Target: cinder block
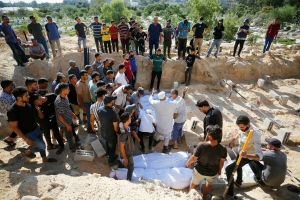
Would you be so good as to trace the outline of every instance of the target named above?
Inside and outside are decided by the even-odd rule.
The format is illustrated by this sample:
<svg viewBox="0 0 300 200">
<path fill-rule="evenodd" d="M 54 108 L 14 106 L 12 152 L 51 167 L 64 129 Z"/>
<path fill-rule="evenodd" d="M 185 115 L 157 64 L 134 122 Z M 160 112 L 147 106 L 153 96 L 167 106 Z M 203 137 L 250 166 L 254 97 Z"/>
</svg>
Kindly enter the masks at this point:
<svg viewBox="0 0 300 200">
<path fill-rule="evenodd" d="M 99 140 L 98 139 L 94 141 L 91 143 L 91 144 L 98 157 L 100 157 L 106 154 L 106 152 Z"/>
<path fill-rule="evenodd" d="M 94 152 L 92 151 L 80 150 L 76 150 L 74 158 L 74 161 L 93 161 L 94 157 Z"/>
<path fill-rule="evenodd" d="M 270 90 L 269 94 L 270 93 L 276 100 L 279 100 L 280 95 L 277 94 L 274 90 Z"/>
<path fill-rule="evenodd" d="M 265 129 L 270 130 L 272 129 L 274 122 L 273 124 L 273 120 L 272 122 L 269 118 L 266 118 L 264 121 L 263 125 Z"/>
<path fill-rule="evenodd" d="M 283 143 L 281 144 L 286 144 L 288 142 L 291 132 L 289 129 L 285 128 L 280 128 L 277 138 L 279 140 Z"/>
<path fill-rule="evenodd" d="M 174 82 L 174 84 L 173 85 L 175 86 L 173 86 L 175 90 L 177 87 L 178 89 L 178 82 Z"/>
<path fill-rule="evenodd" d="M 230 92 L 230 96 L 228 97 L 232 98 L 236 98 L 237 96 L 237 92 L 235 90 L 231 90 Z"/>
<path fill-rule="evenodd" d="M 264 86 L 265 80 L 263 79 L 258 79 L 257 85 L 261 88 Z"/>
<path fill-rule="evenodd" d="M 271 79 L 269 75 L 264 75 L 264 78 L 263 78 L 265 81 L 265 83 L 270 83 L 271 81 Z"/>
<path fill-rule="evenodd" d="M 289 101 L 289 96 L 285 95 L 283 95 L 279 97 L 279 101 L 280 105 L 284 106 L 287 105 L 288 99 Z"/>
<path fill-rule="evenodd" d="M 92 144 L 90 143 L 97 139 L 97 135 L 93 134 L 88 134 L 86 137 L 85 143 L 88 144 Z"/>
<path fill-rule="evenodd" d="M 196 117 L 192 117 L 191 120 L 190 125 L 190 129 L 195 129 L 197 125 L 197 124 L 199 121 Z"/>
<path fill-rule="evenodd" d="M 92 151 L 93 151 L 93 149 L 91 145 L 86 143 L 83 145 L 85 150 Z"/>
</svg>

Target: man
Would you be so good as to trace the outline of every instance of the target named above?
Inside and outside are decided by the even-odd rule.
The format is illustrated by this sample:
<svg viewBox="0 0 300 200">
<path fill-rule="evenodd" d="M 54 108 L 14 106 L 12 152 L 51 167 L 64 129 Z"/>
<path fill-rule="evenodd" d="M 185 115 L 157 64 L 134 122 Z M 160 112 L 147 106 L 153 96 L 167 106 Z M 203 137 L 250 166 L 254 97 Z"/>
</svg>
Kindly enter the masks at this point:
<svg viewBox="0 0 300 200">
<path fill-rule="evenodd" d="M 112 68 L 113 64 L 117 61 L 114 59 L 110 58 L 106 58 L 105 62 L 103 61 L 102 63 L 102 57 L 101 53 L 96 53 L 95 56 L 95 60 L 92 66 L 93 70 L 93 71 L 97 71 L 100 75 L 100 80 L 101 80 L 106 76 L 104 72 L 108 72 L 106 71 L 110 69 L 112 70 Z"/>
<path fill-rule="evenodd" d="M 138 52 L 139 44 L 139 43 L 136 39 L 136 35 L 139 34 L 140 30 L 138 23 L 134 23 L 134 28 L 136 29 L 132 30 L 131 34 L 131 38 L 134 42 L 135 47 L 135 51 L 136 55 L 139 55 L 139 50 Z"/>
<path fill-rule="evenodd" d="M 115 78 L 115 82 L 118 86 L 127 85 L 125 84 L 129 83 L 129 81 L 125 75 L 125 72 L 126 68 L 124 64 L 120 64 L 118 69 L 119 69 L 117 74 Z"/>
<path fill-rule="evenodd" d="M 65 76 L 60 72 L 59 73 L 58 71 L 57 76 L 55 80 L 54 79 L 51 85 L 52 93 L 54 93 L 54 91 L 57 85 L 59 84 L 60 80 L 61 79 Z"/>
<path fill-rule="evenodd" d="M 102 54 L 101 56 L 102 53 L 98 53 L 100 52 L 96 53 L 95 54 L 95 60 L 93 64 L 92 63 L 93 71 L 97 71 L 100 75 L 102 72 L 101 73 L 102 66 L 101 68 L 102 64 L 102 60 L 101 62 L 102 58 Z"/>
<path fill-rule="evenodd" d="M 72 107 L 75 114 L 79 121 L 79 124 L 85 123 L 87 122 L 86 117 L 86 113 L 83 112 L 83 120 L 81 120 L 80 115 L 80 106 L 78 104 L 76 89 L 76 84 L 78 81 L 78 80 L 74 74 L 70 74 L 72 75 L 69 75 L 69 91 L 70 89 L 68 96 L 69 101 Z"/>
<path fill-rule="evenodd" d="M 129 53 L 129 29 L 128 24 L 125 23 L 125 21 L 124 17 L 121 17 L 120 20 L 121 21 L 119 25 L 118 26 L 118 30 L 120 34 L 120 37 L 122 46 L 123 54 L 127 53 L 125 52 Z"/>
<path fill-rule="evenodd" d="M 94 104 L 91 105 L 90 110 L 90 121 L 91 127 L 94 132 L 96 132 L 95 125 L 94 127 L 94 122 L 96 121 L 98 129 L 98 131 L 101 135 L 100 130 L 100 120 L 98 115 L 98 111 L 101 106 L 104 106 L 104 102 L 103 101 L 104 97 L 107 93 L 107 90 L 102 88 L 97 88 L 95 92 L 96 92 L 97 100 Z"/>
<path fill-rule="evenodd" d="M 11 48 L 13 55 L 14 58 L 19 66 L 25 66 L 19 58 L 18 55 L 17 51 L 19 51 L 20 52 L 25 63 L 29 61 L 28 60 L 24 51 L 20 46 L 17 41 L 17 37 L 11 26 L 10 24 L 9 26 L 9 19 L 6 15 L 2 15 L 2 22 L 0 25 L 0 37 L 4 37 L 8 46 Z M 3 32 L 4 34 L 4 35 L 2 34 Z"/>
<path fill-rule="evenodd" d="M 144 88 L 140 87 L 139 87 L 136 92 L 135 92 L 131 95 L 129 99 L 131 104 L 135 104 L 136 106 L 136 118 L 138 117 L 140 112 L 139 110 L 140 108 L 143 109 L 143 107 L 140 101 L 140 97 L 144 95 Z"/>
<path fill-rule="evenodd" d="M 210 32 L 210 27 L 209 29 L 208 25 L 203 22 L 204 21 L 204 17 L 200 17 L 200 21 L 192 27 L 192 29 L 195 34 L 194 44 L 194 48 L 197 49 L 198 47 L 198 55 L 200 58 L 201 49 L 203 42 L 203 37 Z"/>
<path fill-rule="evenodd" d="M 223 124 L 222 114 L 219 109 L 211 107 L 210 108 L 209 102 L 203 99 L 201 99 L 197 101 L 196 106 L 198 107 L 199 111 L 205 114 L 206 115 L 203 121 L 204 138 L 204 141 L 207 141 L 207 136 L 206 138 L 207 133 L 206 129 L 208 125 L 218 125 L 222 130 Z M 220 144 L 222 137 L 222 133 L 219 141 Z"/>
<path fill-rule="evenodd" d="M 149 53 L 150 57 L 152 54 L 153 44 L 155 47 L 155 53 L 158 53 L 156 52 L 159 46 L 159 42 L 160 44 L 162 41 L 162 28 L 160 24 L 158 22 L 158 18 L 156 15 L 153 20 L 153 21 L 152 25 L 151 23 L 148 29 L 147 40 L 148 42 L 149 40 Z"/>
<path fill-rule="evenodd" d="M 119 124 L 120 132 L 120 142 L 119 147 L 121 155 L 123 158 L 123 162 L 124 166 L 128 168 L 127 175 L 127 180 L 131 181 L 132 176 L 134 169 L 134 163 L 132 153 L 133 155 L 134 149 L 134 142 L 132 137 L 132 133 L 129 125 L 131 122 L 131 118 L 129 114 L 130 113 L 124 112 L 120 117 L 121 123 Z"/>
<path fill-rule="evenodd" d="M 73 60 L 69 60 L 69 64 L 70 68 L 68 70 L 68 75 L 74 74 L 79 81 L 80 78 L 80 71 L 78 67 L 76 65 L 76 61 Z"/>
<path fill-rule="evenodd" d="M 114 72 L 112 70 L 108 70 L 106 74 L 106 77 L 102 80 L 105 84 L 106 85 L 110 83 L 113 83 L 114 76 Z"/>
<path fill-rule="evenodd" d="M 88 75 L 87 71 L 83 70 L 81 70 L 80 73 L 81 78 L 76 84 L 76 91 L 77 95 L 78 103 L 83 111 L 87 116 L 87 132 L 93 133 L 92 129 L 91 131 L 90 120 L 90 115 L 91 97 L 89 92 L 88 79 Z"/>
<path fill-rule="evenodd" d="M 198 59 L 200 59 L 200 57 L 196 56 L 195 53 L 195 49 L 193 48 L 191 48 L 189 53 L 188 54 L 188 55 L 185 60 L 187 65 L 185 69 L 185 81 L 180 84 L 185 84 L 186 86 L 190 85 L 192 72 L 195 60 Z"/>
<path fill-rule="evenodd" d="M 188 88 L 183 89 L 183 93 L 182 97 L 178 96 L 178 91 L 174 89 L 171 90 L 171 94 L 172 100 L 176 102 L 177 103 L 177 107 L 174 112 L 174 117 L 173 115 L 174 121 L 173 126 L 171 134 L 171 139 L 174 143 L 170 146 L 174 149 L 178 149 L 178 141 L 182 142 L 181 141 L 180 137 L 181 138 L 183 130 L 183 126 L 186 120 L 186 104 L 184 99 L 185 95 L 188 90 Z"/>
<path fill-rule="evenodd" d="M 38 43 L 39 42 L 35 39 L 32 39 L 32 45 L 29 49 L 30 57 L 34 59 L 38 59 L 45 60 L 43 59 L 47 57 L 47 56 L 45 52 L 45 50 L 42 44 Z"/>
<path fill-rule="evenodd" d="M 137 76 L 137 65 L 136 60 L 134 54 L 134 52 L 132 51 L 130 51 L 129 58 L 129 60 L 131 68 L 133 75 L 134 78 L 132 80 L 132 85 L 133 89 L 136 88 L 134 87 L 136 82 Z"/>
<path fill-rule="evenodd" d="M 105 83 L 101 80 L 98 80 L 96 84 L 97 88 L 101 88 L 105 89 L 106 87 Z"/>
<path fill-rule="evenodd" d="M 192 179 L 190 185 L 190 190 L 196 188 L 196 186 L 200 184 L 203 179 L 206 179 L 206 183 L 203 189 L 203 199 L 207 199 L 206 198 L 210 190 L 212 185 L 219 175 L 221 175 L 221 171 L 223 167 L 225 160 L 227 156 L 227 148 L 218 143 L 218 139 L 222 133 L 221 128 L 217 125 L 211 125 L 207 127 L 208 134 L 208 138 L 209 138 L 208 142 L 199 142 L 193 154 L 189 159 L 185 165 L 189 168 L 196 161 L 198 162 L 193 170 Z"/>
<path fill-rule="evenodd" d="M 131 64 L 129 60 L 129 54 L 123 54 L 123 63 L 125 66 L 125 73 L 127 80 L 128 78 L 129 84 L 133 85 L 132 84 L 133 79 L 135 79 L 134 75 L 133 74 L 132 67 L 131 69 Z"/>
<path fill-rule="evenodd" d="M 59 91 L 58 87 L 60 83 L 65 83 L 66 82 L 66 78 L 63 74 L 63 76 L 61 76 L 61 78 L 56 81 L 57 85 L 54 90 L 54 93 L 57 95 L 59 95 Z"/>
<path fill-rule="evenodd" d="M 93 71 L 93 69 L 91 65 L 85 65 L 84 70 L 87 72 L 88 76 L 88 84 L 89 82 L 90 81 L 92 80 L 91 76 Z"/>
<path fill-rule="evenodd" d="M 25 53 L 25 49 L 31 46 L 32 45 L 26 44 L 22 42 L 20 37 L 17 37 L 17 42 L 18 44 Z M 17 48 L 16 51 L 18 56 L 18 60 L 19 59 L 21 63 L 25 63 L 27 61 L 23 59 L 22 51 L 21 53 Z M 27 55 L 26 55 L 27 59 L 31 56 Z"/>
<path fill-rule="evenodd" d="M 269 25 L 266 32 L 265 38 L 265 42 L 263 50 L 263 54 L 264 53 L 267 51 L 269 51 L 269 49 L 274 39 L 275 40 L 277 37 L 279 29 L 280 31 L 280 26 L 278 18 L 276 17 L 273 23 L 269 24 Z"/>
<path fill-rule="evenodd" d="M 38 89 L 38 85 L 36 80 L 33 78 L 26 78 L 25 83 L 25 85 L 27 88 L 29 95 L 30 96 L 37 93 Z"/>
<path fill-rule="evenodd" d="M 117 52 L 117 53 L 119 52 L 118 43 L 118 28 L 119 27 L 115 26 L 115 21 L 113 20 L 111 20 L 111 26 L 109 28 L 110 35 L 111 39 L 111 41 L 113 52 Z"/>
<path fill-rule="evenodd" d="M 243 146 L 250 131 L 253 131 L 252 137 L 251 137 L 249 142 L 245 151 L 249 154 L 254 154 L 254 155 L 259 157 L 258 161 L 259 160 L 263 159 L 263 155 L 261 149 L 261 144 L 260 137 L 261 139 L 261 134 L 258 128 L 251 124 L 249 118 L 246 116 L 239 116 L 236 121 L 236 123 L 239 128 L 238 134 L 235 137 L 229 144 L 229 147 L 232 148 L 235 146 L 235 142 L 239 139 L 239 151 Z M 229 187 L 226 195 L 226 199 L 234 199 L 234 190 L 233 185 L 234 183 L 237 187 L 241 187 L 242 183 L 242 167 L 247 164 L 251 162 L 252 162 L 252 160 L 248 158 L 242 158 L 240 163 L 237 169 L 237 179 L 234 181 L 232 181 Z M 225 171 L 226 171 L 227 180 L 229 180 L 236 165 L 236 161 L 226 167 Z M 243 152 L 240 152 L 241 156 L 243 155 Z M 238 157 L 235 159 L 238 160 Z"/>
<path fill-rule="evenodd" d="M 67 83 L 62 83 L 58 85 L 59 94 L 54 103 L 56 116 L 58 127 L 60 127 L 65 133 L 66 138 L 69 145 L 69 148 L 73 153 L 78 149 L 73 141 L 72 124 L 72 118 L 76 120 L 76 116 L 72 111 L 67 97 L 69 92 L 70 91 Z"/>
<path fill-rule="evenodd" d="M 76 34 L 78 38 L 78 52 L 81 52 L 82 51 L 81 46 L 81 40 L 83 43 L 83 48 L 86 48 L 86 33 L 85 33 L 87 30 L 87 26 L 83 23 L 81 21 L 79 17 L 77 16 L 76 15 L 75 20 L 78 23 L 74 26 L 75 28 Z"/>
<path fill-rule="evenodd" d="M 175 32 L 174 28 L 172 28 L 170 24 L 171 22 L 171 20 L 167 20 L 166 28 L 165 26 L 162 30 L 164 39 L 163 46 L 163 51 L 164 55 L 168 55 L 168 58 L 171 59 L 170 52 L 170 51 L 172 44 L 172 40 L 174 37 Z M 168 47 L 168 54 L 166 54 L 166 50 Z"/>
<path fill-rule="evenodd" d="M 187 19 L 185 19 L 179 23 L 177 29 L 179 33 L 177 37 L 178 39 L 178 56 L 177 60 L 179 60 L 181 57 L 182 56 L 183 60 L 185 60 L 186 46 L 188 34 L 190 31 L 190 21 L 189 23 Z M 181 53 L 182 51 L 182 54 Z"/>
<path fill-rule="evenodd" d="M 29 17 L 31 22 L 27 27 L 29 33 L 33 35 L 34 39 L 40 44 L 42 44 L 43 47 L 47 57 L 51 56 L 50 55 L 48 49 L 47 42 L 44 36 L 41 24 L 36 22 L 36 18 L 33 16 L 31 16 Z"/>
<path fill-rule="evenodd" d="M 97 88 L 97 83 L 99 80 L 99 73 L 97 72 L 93 72 L 91 78 L 92 76 L 92 80 L 88 82 L 89 91 L 92 103 L 95 103 L 96 101 L 96 96 L 95 91 Z"/>
<path fill-rule="evenodd" d="M 113 70 L 112 67 L 116 61 L 117 60 L 110 58 L 108 58 L 104 60 L 103 63 L 102 71 L 103 71 L 102 75 L 106 76 L 108 70 Z M 102 79 L 104 78 L 103 76 Z"/>
<path fill-rule="evenodd" d="M 130 121 L 129 126 L 133 137 L 134 143 L 136 139 L 139 144 L 140 142 L 140 140 L 137 133 L 138 126 L 137 125 L 137 118 L 138 120 L 136 113 L 136 105 L 134 104 L 130 104 L 132 105 L 127 105 L 125 108 L 124 113 L 129 113 L 130 119 L 131 117 L 131 123 Z"/>
<path fill-rule="evenodd" d="M 240 54 L 242 50 L 247 37 L 247 35 L 249 35 L 250 34 L 249 19 L 245 19 L 244 22 L 244 24 L 239 27 L 236 35 L 236 39 L 234 47 L 233 57 L 235 56 L 238 45 L 239 45 L 238 57 L 240 57 Z"/>
<path fill-rule="evenodd" d="M 149 136 L 149 139 L 148 148 L 150 152 L 152 150 L 152 146 L 154 134 L 156 127 L 155 119 L 152 115 L 152 113 L 151 109 L 147 109 L 145 113 L 139 116 L 138 120 L 139 122 L 139 126 L 138 135 L 140 139 L 140 145 L 139 149 L 144 153 L 145 153 L 145 147 L 143 139 L 144 136 Z"/>
<path fill-rule="evenodd" d="M 162 92 L 158 93 L 158 96 L 159 100 L 154 100 L 153 97 L 156 91 L 153 88 L 152 93 L 152 94 L 149 99 L 150 104 L 152 105 L 155 110 L 156 120 L 156 128 L 157 133 L 154 137 L 153 147 L 154 147 L 160 142 L 160 138 L 164 140 L 164 146 L 162 152 L 163 153 L 168 153 L 171 151 L 168 147 L 170 136 L 172 130 L 173 120 L 173 115 L 175 110 L 177 106 L 177 102 L 171 102 L 166 100 L 166 96 L 165 92 Z"/>
<path fill-rule="evenodd" d="M 36 122 L 31 106 L 28 104 L 29 100 L 29 95 L 27 89 L 23 87 L 16 87 L 12 92 L 15 98 L 16 98 L 16 102 L 12 105 L 7 113 L 8 121 L 10 126 L 16 134 L 26 142 L 30 147 L 24 151 L 25 155 L 31 159 L 36 157 L 35 152 L 39 152 L 42 158 L 42 162 L 57 162 L 57 160 L 52 158 L 47 158 L 45 150 L 46 146 L 43 140 L 43 135 L 41 130 Z"/>
<path fill-rule="evenodd" d="M 115 155 L 117 140 L 117 133 L 119 129 L 118 125 L 118 121 L 117 114 L 113 109 L 114 102 L 117 98 L 116 96 L 106 95 L 105 96 L 103 100 L 104 106 L 101 106 L 98 110 L 98 114 L 100 121 L 100 128 L 101 134 L 102 136 L 105 140 L 107 151 L 108 157 L 109 155 L 108 162 L 109 166 L 111 167 L 119 163 L 119 162 L 116 158 L 118 157 Z"/>
<path fill-rule="evenodd" d="M 48 79 L 47 79 L 43 77 L 39 79 L 38 80 L 38 92 L 41 96 L 45 96 L 48 92 L 48 87 L 49 83 Z"/>
<path fill-rule="evenodd" d="M 209 49 L 207 53 L 207 54 L 206 58 L 207 56 L 208 58 L 211 53 L 213 48 L 216 46 L 216 50 L 214 54 L 214 55 L 216 59 L 220 48 L 220 46 L 222 41 L 222 37 L 224 33 L 224 31 L 223 20 L 219 20 L 218 24 L 215 28 L 214 26 L 214 33 L 213 31 L 214 38 Z"/>
<path fill-rule="evenodd" d="M 136 42 L 138 46 L 139 51 L 142 56 L 144 56 L 145 48 L 145 39 L 147 38 L 147 34 L 143 31 L 143 27 L 141 25 L 139 28 L 139 32 L 137 32 L 135 36 Z"/>
<path fill-rule="evenodd" d="M 99 49 L 100 51 L 99 47 L 99 43 L 100 43 L 101 51 L 102 52 L 104 52 L 103 46 L 103 42 L 101 33 L 102 23 L 98 21 L 98 16 L 95 16 L 94 18 L 94 22 L 91 23 L 89 27 L 93 30 L 94 38 L 97 50 L 97 52 L 100 52 Z"/>
<path fill-rule="evenodd" d="M 266 185 L 271 186 L 279 186 L 284 182 L 286 174 L 287 166 L 287 157 L 285 153 L 280 150 L 281 144 L 281 143 L 278 139 L 274 138 L 266 138 L 265 140 L 267 143 L 267 149 L 262 149 L 263 151 L 263 157 L 262 162 L 263 160 L 264 164 L 259 163 L 259 156 L 253 154 L 249 154 L 245 151 L 242 151 L 241 156 L 244 158 L 253 160 L 255 161 L 250 162 L 249 165 L 252 170 L 254 174 L 254 179 L 258 184 L 262 186 Z"/>
<path fill-rule="evenodd" d="M 48 16 L 46 17 L 48 22 L 45 26 L 45 27 L 47 34 L 48 40 L 51 46 L 53 57 L 56 57 L 56 53 L 55 44 L 56 43 L 60 57 L 62 55 L 62 51 L 60 43 L 60 35 L 58 29 L 58 27 L 55 22 L 52 21 L 52 17 L 50 16 Z"/>
<path fill-rule="evenodd" d="M 129 30 L 130 47 L 130 51 L 134 51 L 136 50 L 135 47 L 135 42 L 134 35 L 135 35 L 137 31 L 136 32 L 136 27 L 138 27 L 138 25 L 133 19 L 133 23 Z"/>
<path fill-rule="evenodd" d="M 116 111 L 119 115 L 120 116 L 125 110 L 125 105 L 127 100 L 129 100 L 130 99 L 126 96 L 132 92 L 132 86 L 130 84 L 126 84 L 126 85 L 121 86 L 114 91 L 112 95 L 117 97 L 117 99 L 115 101 L 115 107 Z"/>
<path fill-rule="evenodd" d="M 160 85 L 160 82 L 162 74 L 162 69 L 164 66 L 168 61 L 165 56 L 166 55 L 161 54 L 161 49 L 157 49 L 157 50 L 156 54 L 151 55 L 148 59 L 149 64 L 151 65 L 153 69 L 152 68 L 151 80 L 149 92 L 153 88 L 154 82 L 154 81 L 157 75 L 157 91 L 161 91 L 159 89 Z M 152 63 L 151 61 L 152 59 Z"/>
</svg>

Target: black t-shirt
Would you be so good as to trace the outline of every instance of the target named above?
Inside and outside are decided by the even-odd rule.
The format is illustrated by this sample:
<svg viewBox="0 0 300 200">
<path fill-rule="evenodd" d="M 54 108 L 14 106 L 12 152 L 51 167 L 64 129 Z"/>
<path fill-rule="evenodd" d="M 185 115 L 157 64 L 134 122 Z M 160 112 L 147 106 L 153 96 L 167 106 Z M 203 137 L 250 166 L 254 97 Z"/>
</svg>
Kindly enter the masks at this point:
<svg viewBox="0 0 300 200">
<path fill-rule="evenodd" d="M 214 26 L 214 33 L 213 31 L 214 39 L 222 39 L 224 28 L 224 26 L 218 27 L 220 26 L 216 26 L 215 28 Z"/>
<path fill-rule="evenodd" d="M 105 106 L 101 106 L 98 110 L 98 113 L 97 111 L 100 120 L 101 128 L 100 127 L 102 137 L 107 140 L 112 141 L 113 141 L 117 140 L 117 136 L 113 125 L 114 122 L 117 122 L 117 116 L 116 112 L 112 109 L 112 107 Z"/>
<path fill-rule="evenodd" d="M 112 66 L 115 64 L 112 62 L 110 62 L 108 68 L 107 68 L 103 66 L 103 73 L 106 77 L 106 74 L 108 70 L 112 70 Z"/>
<path fill-rule="evenodd" d="M 74 86 L 70 83 L 69 85 L 69 89 L 70 91 L 68 95 L 69 102 L 72 104 L 77 105 L 78 105 L 77 99 L 77 95 L 75 86 Z"/>
<path fill-rule="evenodd" d="M 24 107 L 13 104 L 11 108 L 9 109 L 7 113 L 8 121 L 10 122 L 17 121 L 18 123 L 18 128 L 23 132 L 21 133 L 26 134 L 30 132 L 35 130 L 38 126 L 37 125 L 33 111 L 30 105 L 26 103 Z"/>
<path fill-rule="evenodd" d="M 55 116 L 55 110 L 54 103 L 57 97 L 57 95 L 53 93 L 48 93 L 50 94 L 46 94 L 45 97 L 47 97 L 47 101 L 43 104 L 42 103 L 41 110 L 43 113 L 48 115 L 49 117 L 54 116 Z"/>
<path fill-rule="evenodd" d="M 199 57 L 197 56 L 194 54 L 195 55 L 190 54 L 186 57 L 186 62 L 188 67 L 193 67 L 196 57 L 197 58 Z"/>
<path fill-rule="evenodd" d="M 219 163 L 221 158 L 225 159 L 227 156 L 227 149 L 223 146 L 219 144 L 215 146 L 211 146 L 211 144 L 206 142 L 199 142 L 195 150 L 194 154 L 198 159 L 197 158 L 197 163 L 195 167 L 198 172 L 202 175 L 207 176 L 214 176 L 218 173 L 219 169 Z"/>
<path fill-rule="evenodd" d="M 221 129 L 223 126 L 223 124 L 222 115 L 219 109 L 216 109 L 212 107 L 213 108 L 210 108 L 206 114 L 206 117 L 205 115 L 203 126 L 204 124 L 204 133 L 206 136 L 206 127 L 209 125 L 218 125 Z"/>
<path fill-rule="evenodd" d="M 147 34 L 144 32 L 141 33 L 140 32 L 136 33 L 135 37 L 137 41 L 138 40 L 139 43 L 144 43 L 144 41 L 147 37 Z"/>
<path fill-rule="evenodd" d="M 78 35 L 83 38 L 86 38 L 86 35 L 84 29 L 85 28 L 85 24 L 83 23 L 78 24 L 78 22 L 75 26 L 75 28 L 78 32 Z"/>
<path fill-rule="evenodd" d="M 208 27 L 205 23 L 199 24 L 201 23 L 198 23 L 194 25 L 192 29 L 196 28 L 195 29 L 195 38 L 203 38 L 203 35 L 202 35 L 204 31 L 204 29 L 208 28 Z"/>
</svg>

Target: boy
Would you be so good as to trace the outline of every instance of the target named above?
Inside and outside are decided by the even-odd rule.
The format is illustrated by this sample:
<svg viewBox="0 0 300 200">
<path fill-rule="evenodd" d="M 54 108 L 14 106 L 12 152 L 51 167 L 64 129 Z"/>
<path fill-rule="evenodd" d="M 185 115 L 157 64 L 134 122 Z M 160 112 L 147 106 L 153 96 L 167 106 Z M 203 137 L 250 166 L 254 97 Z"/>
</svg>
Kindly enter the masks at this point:
<svg viewBox="0 0 300 200">
<path fill-rule="evenodd" d="M 111 39 L 111 42 L 113 51 L 114 53 L 116 49 L 117 54 L 119 52 L 118 43 L 118 28 L 119 27 L 115 26 L 115 21 L 113 20 L 111 20 L 111 27 L 109 27 L 109 31 Z"/>
<path fill-rule="evenodd" d="M 132 81 L 132 86 L 134 90 L 134 86 L 136 82 L 137 68 L 136 60 L 134 56 L 134 53 L 131 49 L 129 57 L 129 61 L 131 65 L 131 71 L 132 69 L 134 79 Z"/>
<path fill-rule="evenodd" d="M 101 33 L 103 40 L 104 44 L 105 52 L 108 53 L 107 48 L 107 47 L 109 48 L 109 52 L 110 54 L 112 53 L 111 50 L 110 38 L 109 29 L 107 28 L 105 23 L 104 22 L 102 29 L 101 28 Z"/>
<path fill-rule="evenodd" d="M 129 56 L 128 54 L 124 54 L 123 57 L 124 60 L 123 63 L 125 65 L 126 69 L 125 74 L 128 80 L 129 80 L 129 84 L 132 85 L 133 78 L 134 79 L 136 78 L 134 77 L 131 64 L 129 60 Z"/>
<path fill-rule="evenodd" d="M 195 55 L 195 49 L 193 48 L 191 48 L 191 52 L 190 53 L 186 58 L 187 68 L 186 66 L 185 73 L 185 81 L 180 84 L 186 84 L 186 86 L 190 85 L 190 82 L 193 66 L 196 58 L 200 59 L 199 58 L 199 57 Z M 189 77 L 188 75 L 189 73 Z"/>
<path fill-rule="evenodd" d="M 140 52 L 142 56 L 144 56 L 145 48 L 145 41 L 147 37 L 147 34 L 143 31 L 143 27 L 141 27 L 143 26 L 139 27 L 139 31 L 140 32 L 136 33 L 135 38 L 137 40 L 139 48 L 139 52 Z"/>
</svg>

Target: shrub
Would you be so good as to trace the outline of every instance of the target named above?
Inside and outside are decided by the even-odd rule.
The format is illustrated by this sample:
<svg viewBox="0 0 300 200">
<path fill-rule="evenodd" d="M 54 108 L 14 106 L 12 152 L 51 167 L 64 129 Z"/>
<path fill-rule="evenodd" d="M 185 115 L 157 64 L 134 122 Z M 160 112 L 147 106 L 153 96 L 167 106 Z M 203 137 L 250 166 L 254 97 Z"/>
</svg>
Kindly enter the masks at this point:
<svg viewBox="0 0 300 200">
<path fill-rule="evenodd" d="M 289 45 L 296 44 L 296 40 L 295 39 L 285 38 L 275 38 L 277 39 L 273 41 L 276 43 L 279 43 Z"/>
</svg>

